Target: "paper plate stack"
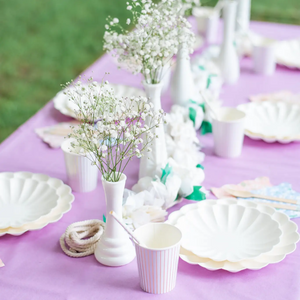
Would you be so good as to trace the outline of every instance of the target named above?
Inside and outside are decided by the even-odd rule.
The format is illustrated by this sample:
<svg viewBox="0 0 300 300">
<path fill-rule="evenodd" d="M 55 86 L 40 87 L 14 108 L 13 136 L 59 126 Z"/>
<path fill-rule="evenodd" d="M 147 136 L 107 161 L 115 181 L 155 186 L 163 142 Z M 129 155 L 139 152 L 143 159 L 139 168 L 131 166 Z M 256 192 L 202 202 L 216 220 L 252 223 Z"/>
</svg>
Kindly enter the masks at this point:
<svg viewBox="0 0 300 300">
<path fill-rule="evenodd" d="M 12 173 L 6 172 L 0 174 L 0 236 L 7 234 L 16 235 L 20 235 L 27 231 L 40 229 L 51 223 L 55 222 L 61 219 L 62 215 L 70 210 L 74 197 L 69 186 L 65 185 L 62 181 L 42 174 L 36 174 L 25 172 Z"/>
<path fill-rule="evenodd" d="M 238 272 L 246 269 L 257 270 L 267 266 L 268 264 L 277 263 L 283 260 L 287 254 L 293 252 L 299 239 L 299 235 L 297 231 L 297 225 L 288 218 L 285 214 L 278 212 L 273 208 L 247 201 L 230 199 L 220 199 L 218 200 L 206 200 L 199 203 L 187 205 L 183 207 L 178 211 L 172 213 L 166 223 L 172 224 L 179 228 L 183 234 L 183 238 L 181 246 L 180 257 L 189 264 L 197 264 L 209 270 L 217 270 L 222 269 L 231 272 Z"/>
</svg>

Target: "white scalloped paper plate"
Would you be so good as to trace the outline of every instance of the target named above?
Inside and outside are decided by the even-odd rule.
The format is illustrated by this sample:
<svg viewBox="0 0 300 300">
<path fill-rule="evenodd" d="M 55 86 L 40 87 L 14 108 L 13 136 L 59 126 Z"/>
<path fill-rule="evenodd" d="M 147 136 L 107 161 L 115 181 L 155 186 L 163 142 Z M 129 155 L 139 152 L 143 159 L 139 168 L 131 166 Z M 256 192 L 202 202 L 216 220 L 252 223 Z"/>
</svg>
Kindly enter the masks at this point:
<svg viewBox="0 0 300 300">
<path fill-rule="evenodd" d="M 239 205 L 255 208 L 266 214 L 269 214 L 272 218 L 278 222 L 282 231 L 282 236 L 280 242 L 269 252 L 248 260 L 244 260 L 236 262 L 223 261 L 219 262 L 206 258 L 199 257 L 187 250 L 181 247 L 180 254 L 181 259 L 190 264 L 195 264 L 212 271 L 220 270 L 220 269 L 235 273 L 247 269 L 254 270 L 258 270 L 265 267 L 270 264 L 277 263 L 283 260 L 286 256 L 288 254 L 292 253 L 296 248 L 296 244 L 299 240 L 298 228 L 296 224 L 290 220 L 286 215 L 270 207 L 252 202 L 248 201 L 230 199 L 223 198 L 225 199 L 213 200 L 208 200 L 212 205 L 217 202 L 221 202 L 225 204 L 235 204 L 239 201 Z M 181 209 L 170 214 L 169 219 L 165 222 L 167 223 L 175 225 L 178 219 L 187 212 L 199 208 L 199 203 L 184 205 Z"/>
<path fill-rule="evenodd" d="M 289 143 L 293 141 L 300 141 L 300 105 L 283 102 L 277 102 L 266 101 L 262 102 L 253 102 L 239 105 L 237 108 L 246 113 L 245 130 L 245 135 L 257 140 L 261 139 L 270 143 L 277 141 L 281 143 Z"/>
<path fill-rule="evenodd" d="M 61 91 L 54 97 L 53 101 L 54 103 L 54 107 L 64 115 L 72 117 L 76 119 L 76 115 L 74 111 L 69 103 L 68 98 L 64 93 L 64 91 Z M 120 98 L 121 97 L 145 96 L 145 92 L 143 90 L 136 88 L 124 85 L 118 84 L 108 84 L 114 89 L 116 97 Z"/>
<path fill-rule="evenodd" d="M 278 64 L 285 66 L 289 68 L 296 68 L 300 69 L 300 39 L 291 39 L 293 40 L 288 40 L 278 41 L 276 45 L 276 60 Z"/>
<path fill-rule="evenodd" d="M 28 231 L 41 229 L 50 223 L 56 222 L 61 218 L 64 213 L 68 212 L 71 208 L 71 204 L 75 198 L 71 192 L 71 188 L 63 183 L 61 180 L 49 177 L 49 176 L 41 174 L 36 174 L 25 172 L 18 172 L 16 173 L 0 173 L 0 178 L 13 178 L 30 180 L 31 179 L 39 182 L 52 188 L 56 193 L 58 197 L 57 204 L 49 213 L 39 218 L 35 221 L 16 228 L 11 227 L 5 228 L 0 229 L 0 236 L 7 234 L 16 235 L 20 235 Z"/>
</svg>

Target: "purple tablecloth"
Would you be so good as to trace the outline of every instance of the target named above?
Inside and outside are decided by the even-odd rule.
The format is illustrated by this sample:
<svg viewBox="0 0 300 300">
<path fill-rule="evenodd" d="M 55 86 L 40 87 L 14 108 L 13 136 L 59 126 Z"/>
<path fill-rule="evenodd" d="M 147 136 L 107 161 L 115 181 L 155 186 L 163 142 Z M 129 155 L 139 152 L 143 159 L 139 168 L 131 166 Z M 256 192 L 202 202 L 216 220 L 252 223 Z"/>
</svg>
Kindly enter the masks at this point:
<svg viewBox="0 0 300 300">
<path fill-rule="evenodd" d="M 114 268 L 106 267 L 96 262 L 93 256 L 77 259 L 67 257 L 60 249 L 59 238 L 69 224 L 82 220 L 100 218 L 105 211 L 103 191 L 100 182 L 98 188 L 93 192 L 86 194 L 76 194 L 72 210 L 59 221 L 38 231 L 28 232 L 18 237 L 6 235 L 0 238 L 0 256 L 7 266 L 0 268 L 0 300 L 7 300 L 46 300 L 121 299 L 182 299 L 239 300 L 244 299 L 259 300 L 281 300 L 300 299 L 300 248 L 286 258 L 283 262 L 269 266 L 259 271 L 246 270 L 236 274 L 220 271 L 212 272 L 195 265 L 190 265 L 180 260 L 176 289 L 167 294 L 154 296 L 143 292 L 139 287 L 137 266 L 135 261 L 123 267 Z M 277 143 L 270 144 L 245 138 L 242 156 L 236 159 L 223 159 L 212 155 L 212 136 L 208 135 L 200 138 L 206 157 L 204 162 L 206 177 L 204 184 L 206 188 L 222 185 L 226 183 L 237 183 L 245 179 L 253 179 L 260 176 L 268 176 L 273 184 L 288 182 L 292 184 L 295 190 L 300 191 L 300 143 L 293 143 L 285 145 Z M 62 150 L 52 150 L 36 136 L 33 129 L 70 120 L 54 109 L 53 102 L 49 103 L 0 145 L 0 171 L 26 171 L 40 173 L 59 178 L 66 182 L 66 175 Z M 224 87 L 221 97 L 225 105 L 234 106 L 247 101 L 247 96 L 259 93 L 287 90 L 299 93 L 300 71 L 277 67 L 276 74 L 271 77 L 263 77 L 253 74 L 250 59 L 243 59 L 241 67 L 241 77 L 237 85 Z M 118 69 L 108 56 L 103 56 L 84 72 L 88 76 L 93 75 L 95 79 L 101 80 L 105 71 L 111 72 L 107 79 L 111 82 L 141 87 L 140 78 Z M 250 26 L 253 30 L 266 36 L 281 39 L 300 37 L 300 27 L 265 23 L 252 22 Z M 138 163 L 136 159 L 126 170 L 128 178 L 127 184 L 129 188 L 137 181 Z M 171 105 L 170 98 L 167 94 L 162 100 L 164 108 L 168 111 Z M 173 211 L 189 201 L 185 201 L 181 205 L 177 205 Z M 300 226 L 300 220 L 294 221 Z"/>
</svg>

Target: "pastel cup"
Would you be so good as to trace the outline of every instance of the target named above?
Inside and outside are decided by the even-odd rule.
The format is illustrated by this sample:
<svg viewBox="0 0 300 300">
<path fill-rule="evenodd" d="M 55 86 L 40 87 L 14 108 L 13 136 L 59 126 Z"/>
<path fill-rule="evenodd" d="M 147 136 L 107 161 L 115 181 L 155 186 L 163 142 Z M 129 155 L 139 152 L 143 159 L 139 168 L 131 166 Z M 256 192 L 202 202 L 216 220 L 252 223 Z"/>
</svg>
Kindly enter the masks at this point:
<svg viewBox="0 0 300 300">
<path fill-rule="evenodd" d="M 254 44 L 253 47 L 253 68 L 255 72 L 255 73 L 265 75 L 271 75 L 275 72 L 276 64 L 276 46 L 275 41 L 267 39 L 265 39 L 265 40 L 258 44 Z"/>
<path fill-rule="evenodd" d="M 159 294 L 166 293 L 174 289 L 176 283 L 180 246 L 182 235 L 180 230 L 173 225 L 161 223 L 150 223 L 136 229 L 134 233 L 136 237 L 141 243 L 140 245 L 135 243 L 136 252 L 140 284 L 141 288 L 146 292 L 154 294 Z"/>
<path fill-rule="evenodd" d="M 92 164 L 90 159 L 81 154 L 74 153 L 71 149 L 71 145 L 72 139 L 67 139 L 62 143 L 61 148 L 64 153 L 65 164 L 68 178 L 68 183 L 74 192 L 81 192 L 83 193 L 92 191 L 97 188 L 98 175 L 99 171 L 96 165 L 92 165 Z"/>
<path fill-rule="evenodd" d="M 193 15 L 196 17 L 197 25 L 198 32 L 202 35 L 203 35 L 207 43 L 216 43 L 217 41 L 218 32 L 219 20 L 220 14 L 218 10 L 215 10 L 211 7 L 195 7 L 193 10 Z"/>
<path fill-rule="evenodd" d="M 225 107 L 221 107 L 218 112 L 218 119 L 212 118 L 213 135 L 214 143 L 214 151 L 216 155 L 221 157 L 228 158 L 238 157 L 241 154 L 244 137 L 244 125 L 246 114 L 243 112 L 235 108 Z"/>
</svg>

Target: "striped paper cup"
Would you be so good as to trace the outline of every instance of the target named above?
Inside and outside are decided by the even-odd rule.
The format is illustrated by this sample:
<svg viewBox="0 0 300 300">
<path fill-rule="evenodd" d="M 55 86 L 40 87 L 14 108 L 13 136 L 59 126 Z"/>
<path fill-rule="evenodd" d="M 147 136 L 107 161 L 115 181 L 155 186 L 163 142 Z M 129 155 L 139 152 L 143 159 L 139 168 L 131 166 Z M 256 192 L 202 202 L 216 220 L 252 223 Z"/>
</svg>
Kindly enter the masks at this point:
<svg viewBox="0 0 300 300">
<path fill-rule="evenodd" d="M 174 226 L 169 224 L 155 223 L 149 223 L 135 230 L 135 235 L 141 244 L 135 244 L 137 259 L 139 276 L 140 280 L 140 285 L 143 290 L 149 293 L 160 294 L 168 292 L 174 289 L 176 283 L 180 246 L 182 235 L 180 230 Z"/>
</svg>

